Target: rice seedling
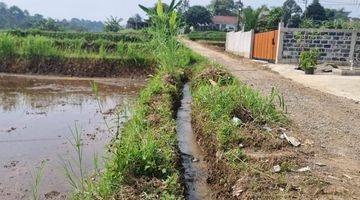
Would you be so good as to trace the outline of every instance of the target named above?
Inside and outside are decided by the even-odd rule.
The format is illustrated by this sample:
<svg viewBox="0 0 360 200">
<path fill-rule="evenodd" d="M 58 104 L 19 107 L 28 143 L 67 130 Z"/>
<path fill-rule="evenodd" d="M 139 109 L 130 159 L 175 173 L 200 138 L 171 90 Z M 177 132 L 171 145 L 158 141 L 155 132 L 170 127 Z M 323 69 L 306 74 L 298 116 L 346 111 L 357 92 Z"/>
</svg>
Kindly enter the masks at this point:
<svg viewBox="0 0 360 200">
<path fill-rule="evenodd" d="M 31 186 L 31 196 L 32 200 L 40 200 L 40 185 L 43 178 L 44 170 L 46 165 L 46 161 L 42 161 L 40 167 L 37 172 L 35 176 L 34 177 L 34 182 Z"/>
<path fill-rule="evenodd" d="M 86 178 L 87 180 L 87 174 L 86 169 L 84 165 L 83 148 L 83 144 L 82 142 L 81 131 L 76 123 L 74 129 L 70 129 L 72 134 L 73 139 L 68 139 L 68 141 L 72 146 L 74 148 L 76 155 L 75 159 L 72 155 L 69 159 L 62 158 L 60 157 L 65 175 L 69 184 L 74 190 L 75 191 L 79 192 L 80 191 L 86 191 L 87 187 L 87 183 Z"/>
</svg>

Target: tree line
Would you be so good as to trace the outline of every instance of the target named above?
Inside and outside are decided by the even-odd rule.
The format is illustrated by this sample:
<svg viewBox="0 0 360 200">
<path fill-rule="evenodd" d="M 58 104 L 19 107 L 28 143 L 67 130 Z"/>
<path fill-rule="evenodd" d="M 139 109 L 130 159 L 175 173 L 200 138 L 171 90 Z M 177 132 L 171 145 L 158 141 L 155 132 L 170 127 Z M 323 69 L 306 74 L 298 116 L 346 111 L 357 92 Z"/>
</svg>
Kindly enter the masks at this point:
<svg viewBox="0 0 360 200">
<path fill-rule="evenodd" d="M 227 16 L 236 16 L 239 20 L 239 30 L 241 26 L 247 31 L 253 29 L 258 32 L 260 32 L 277 29 L 279 23 L 283 22 L 286 27 L 295 28 L 330 28 L 339 29 L 343 28 L 350 29 L 360 29 L 360 19 L 348 17 L 351 14 L 344 9 L 335 9 L 325 8 L 320 4 L 319 0 L 315 0 L 304 10 L 297 4 L 295 0 L 286 0 L 282 7 L 272 7 L 270 8 L 264 5 L 259 8 L 253 8 L 250 6 L 245 7 L 242 1 L 226 0 L 212 0 L 208 6 L 189 6 L 187 0 L 187 7 L 183 13 L 183 17 L 187 25 L 195 27 L 195 28 L 200 25 L 209 24 L 212 22 L 212 16 L 220 15 Z"/>
<path fill-rule="evenodd" d="M 0 1 L 0 29 L 37 29 L 51 31 L 78 31 L 101 32 L 104 28 L 104 24 L 100 21 L 94 21 L 74 18 L 70 20 L 57 20 L 50 18 L 46 18 L 42 15 L 38 14 L 31 15 L 27 10 L 23 10 L 16 6 L 9 7 L 4 3 Z"/>
</svg>

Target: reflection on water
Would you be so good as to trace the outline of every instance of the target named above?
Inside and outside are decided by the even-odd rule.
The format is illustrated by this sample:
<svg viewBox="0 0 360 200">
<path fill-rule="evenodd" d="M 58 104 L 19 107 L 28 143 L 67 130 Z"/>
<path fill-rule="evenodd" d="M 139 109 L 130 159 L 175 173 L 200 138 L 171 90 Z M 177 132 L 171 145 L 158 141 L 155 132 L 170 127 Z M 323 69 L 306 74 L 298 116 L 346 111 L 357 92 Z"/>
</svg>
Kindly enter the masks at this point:
<svg viewBox="0 0 360 200">
<path fill-rule="evenodd" d="M 0 75 L 0 194 L 0 199 L 29 199 L 31 185 L 33 181 L 31 175 L 41 164 L 42 160 L 47 160 L 43 182 L 40 188 L 41 194 L 53 195 L 57 199 L 64 198 L 69 188 L 59 161 L 59 156 L 68 157 L 74 153 L 68 140 L 71 136 L 70 128 L 76 123 L 81 129 L 84 146 L 84 155 L 87 167 L 91 168 L 92 158 L 95 153 L 103 155 L 105 146 L 112 137 L 106 129 L 95 98 L 91 90 L 89 80 L 43 79 L 36 77 L 24 77 Z M 100 99 L 104 111 L 110 110 L 116 107 L 121 107 L 123 103 L 133 101 L 140 88 L 144 85 L 144 80 L 134 80 L 118 79 L 114 80 L 104 79 L 99 79 Z M 107 114 L 105 117 L 110 120 L 112 116 Z"/>
</svg>

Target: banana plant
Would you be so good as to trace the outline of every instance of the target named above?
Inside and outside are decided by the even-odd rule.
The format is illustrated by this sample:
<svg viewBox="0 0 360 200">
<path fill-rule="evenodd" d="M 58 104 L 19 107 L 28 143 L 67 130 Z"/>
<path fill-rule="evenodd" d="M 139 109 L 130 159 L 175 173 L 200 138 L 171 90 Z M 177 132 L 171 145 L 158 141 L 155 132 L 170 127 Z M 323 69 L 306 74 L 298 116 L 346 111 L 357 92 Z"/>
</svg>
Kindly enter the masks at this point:
<svg viewBox="0 0 360 200">
<path fill-rule="evenodd" d="M 158 0 L 157 4 L 156 5 L 156 9 L 148 8 L 142 5 L 139 5 L 139 7 L 151 17 L 152 16 L 160 16 L 165 14 L 169 15 L 175 11 L 181 5 L 182 1 L 182 0 L 176 3 L 176 0 L 172 0 L 172 1 L 169 6 L 165 11 L 164 8 L 163 4 L 161 0 Z"/>
<path fill-rule="evenodd" d="M 165 9 L 161 0 L 158 0 L 155 9 L 151 8 L 148 8 L 142 5 L 139 5 L 140 8 L 147 13 L 153 25 L 157 26 L 158 28 L 162 28 L 167 29 L 170 33 L 171 34 L 175 34 L 178 23 L 178 18 L 177 11 L 176 9 L 181 5 L 182 1 L 182 0 L 176 3 L 176 0 L 172 0 L 172 1 L 167 9 Z"/>
</svg>

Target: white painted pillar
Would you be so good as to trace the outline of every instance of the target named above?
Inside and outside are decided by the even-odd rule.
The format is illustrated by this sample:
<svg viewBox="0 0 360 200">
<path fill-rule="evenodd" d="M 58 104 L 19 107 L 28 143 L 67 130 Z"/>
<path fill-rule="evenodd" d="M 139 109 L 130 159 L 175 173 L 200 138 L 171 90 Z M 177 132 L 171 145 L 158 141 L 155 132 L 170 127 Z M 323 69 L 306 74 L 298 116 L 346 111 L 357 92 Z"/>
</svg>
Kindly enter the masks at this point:
<svg viewBox="0 0 360 200">
<path fill-rule="evenodd" d="M 276 58 L 275 62 L 277 65 L 280 61 L 282 57 L 283 45 L 284 29 L 285 31 L 284 24 L 285 23 L 281 22 L 279 23 L 278 34 L 278 39 L 277 43 Z"/>
</svg>

